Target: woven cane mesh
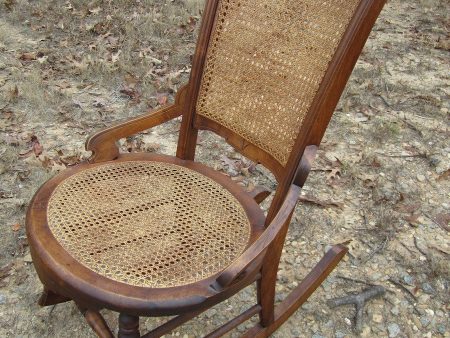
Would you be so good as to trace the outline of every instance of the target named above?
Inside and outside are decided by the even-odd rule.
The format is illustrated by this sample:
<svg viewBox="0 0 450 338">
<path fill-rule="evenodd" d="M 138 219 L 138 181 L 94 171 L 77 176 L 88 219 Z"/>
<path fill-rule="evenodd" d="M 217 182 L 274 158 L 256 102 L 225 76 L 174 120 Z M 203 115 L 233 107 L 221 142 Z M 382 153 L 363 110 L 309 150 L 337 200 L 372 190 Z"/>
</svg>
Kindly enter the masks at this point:
<svg viewBox="0 0 450 338">
<path fill-rule="evenodd" d="M 54 236 L 67 252 L 79 262 L 99 274 L 114 280 L 136 286 L 153 287 L 169 287 L 187 284 L 206 278 L 222 270 L 241 254 L 248 242 L 250 234 L 250 225 L 244 210 L 237 200 L 224 188 L 214 181 L 192 170 L 173 164 L 142 161 L 131 161 L 103 165 L 80 172 L 68 178 L 56 188 L 50 199 L 47 212 L 48 224 Z"/>
<path fill-rule="evenodd" d="M 198 114 L 205 116 L 235 132 L 248 141 L 256 145 L 270 154 L 282 164 L 286 164 L 304 118 L 318 90 L 327 67 L 360 0 L 329 0 L 325 1 L 311 0 L 222 0 L 219 4 L 218 14 L 210 42 L 196 110 Z"/>
</svg>

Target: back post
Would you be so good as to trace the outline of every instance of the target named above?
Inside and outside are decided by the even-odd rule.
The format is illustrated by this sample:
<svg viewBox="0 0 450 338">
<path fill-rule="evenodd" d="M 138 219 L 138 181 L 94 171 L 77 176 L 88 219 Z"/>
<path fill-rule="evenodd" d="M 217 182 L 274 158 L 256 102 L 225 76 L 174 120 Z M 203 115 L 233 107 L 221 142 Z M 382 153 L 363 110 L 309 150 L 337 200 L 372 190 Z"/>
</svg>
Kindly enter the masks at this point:
<svg viewBox="0 0 450 338">
<path fill-rule="evenodd" d="M 277 189 L 266 219 L 266 227 L 270 224 L 283 203 L 292 184 L 303 186 L 319 146 L 336 106 L 361 52 L 374 24 L 386 1 L 382 0 L 362 0 L 356 10 L 329 65 L 321 84 L 302 126 L 286 166 L 286 172 Z M 260 319 L 260 326 L 268 330 L 267 334 L 272 332 L 285 320 L 275 317 L 275 290 L 279 263 L 284 242 L 290 222 L 290 217 L 278 238 L 269 248 L 264 262 L 261 269 L 261 278 L 258 282 L 257 292 L 258 302 L 261 306 Z M 289 311 L 295 311 L 298 307 L 294 304 Z M 302 302 L 298 302 L 299 307 Z"/>
<path fill-rule="evenodd" d="M 206 58 L 207 50 L 216 15 L 218 4 L 218 0 L 206 0 L 206 3 L 194 57 L 189 81 L 189 85 L 182 118 L 176 156 L 182 159 L 189 160 L 194 160 L 195 156 L 196 142 L 197 141 L 198 129 L 194 127 L 194 115 L 200 87 L 204 65 Z"/>
</svg>

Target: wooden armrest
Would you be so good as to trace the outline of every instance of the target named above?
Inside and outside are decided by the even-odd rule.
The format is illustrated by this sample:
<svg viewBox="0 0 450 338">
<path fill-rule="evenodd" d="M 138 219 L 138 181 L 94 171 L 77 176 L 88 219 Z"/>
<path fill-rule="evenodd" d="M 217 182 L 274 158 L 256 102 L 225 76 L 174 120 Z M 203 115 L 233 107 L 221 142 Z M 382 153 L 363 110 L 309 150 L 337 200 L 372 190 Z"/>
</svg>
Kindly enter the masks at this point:
<svg viewBox="0 0 450 338">
<path fill-rule="evenodd" d="M 234 282 L 247 268 L 255 260 L 266 251 L 269 246 L 276 238 L 280 231 L 290 220 L 300 194 L 301 188 L 293 183 L 290 188 L 285 200 L 275 217 L 259 238 L 234 262 L 219 275 L 216 281 L 219 287 L 223 288 L 228 286 Z"/>
<path fill-rule="evenodd" d="M 119 139 L 129 136 L 161 124 L 181 115 L 183 112 L 183 104 L 186 99 L 187 85 L 179 89 L 176 95 L 174 104 L 166 106 L 147 114 L 118 123 L 110 127 L 95 133 L 87 139 L 85 146 L 87 151 L 92 151 L 92 155 L 89 161 L 90 163 L 112 160 L 119 156 L 119 150 L 116 143 Z"/>
</svg>

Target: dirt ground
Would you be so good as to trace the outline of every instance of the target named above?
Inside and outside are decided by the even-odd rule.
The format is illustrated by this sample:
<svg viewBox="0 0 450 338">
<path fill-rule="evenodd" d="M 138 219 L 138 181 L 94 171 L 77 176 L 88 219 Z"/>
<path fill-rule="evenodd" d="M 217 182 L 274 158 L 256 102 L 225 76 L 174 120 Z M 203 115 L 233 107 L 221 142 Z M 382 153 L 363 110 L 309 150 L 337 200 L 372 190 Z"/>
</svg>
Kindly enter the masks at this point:
<svg viewBox="0 0 450 338">
<path fill-rule="evenodd" d="M 446 0 L 391 0 L 387 4 L 370 37 L 331 122 L 291 225 L 280 268 L 277 300 L 282 299 L 301 279 L 330 245 L 353 238 L 348 256 L 303 307 L 275 333 L 273 337 L 450 337 L 449 313 L 450 193 L 449 93 L 450 3 Z M 41 286 L 31 263 L 24 227 L 25 209 L 38 186 L 59 171 L 88 157 L 83 145 L 87 135 L 117 120 L 142 113 L 172 100 L 174 92 L 188 79 L 203 2 L 199 0 L 73 1 L 0 0 L 0 337 L 93 337 L 73 303 L 40 309 L 36 304 Z M 248 187 L 259 184 L 275 190 L 276 183 L 266 170 L 243 159 L 219 138 L 207 132 L 201 132 L 197 160 L 227 173 L 235 180 Z M 175 331 L 171 336 L 198 337 L 251 305 L 255 299 L 254 290 L 249 288 Z M 174 154 L 179 124 L 177 120 L 121 142 L 123 151 L 153 151 Z M 354 309 L 351 305 L 330 310 L 326 300 L 360 291 L 372 285 L 383 285 L 387 291 L 385 296 L 370 301 L 365 306 L 362 332 L 354 332 Z M 116 330 L 116 314 L 104 310 L 108 322 Z M 142 319 L 143 329 L 152 327 L 158 320 Z M 244 323 L 231 336 L 237 336 L 252 323 Z"/>
</svg>

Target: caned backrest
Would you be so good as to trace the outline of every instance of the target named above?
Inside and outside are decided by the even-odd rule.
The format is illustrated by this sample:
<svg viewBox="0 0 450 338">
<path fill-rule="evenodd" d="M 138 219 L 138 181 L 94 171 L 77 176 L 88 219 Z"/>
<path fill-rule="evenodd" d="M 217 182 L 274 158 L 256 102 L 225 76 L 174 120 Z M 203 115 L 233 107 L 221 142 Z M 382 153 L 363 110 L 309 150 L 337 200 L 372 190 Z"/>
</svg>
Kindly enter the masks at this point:
<svg viewBox="0 0 450 338">
<path fill-rule="evenodd" d="M 191 74 L 177 153 L 177 157 L 193 160 L 195 153 L 197 130 L 202 129 L 211 130 L 222 136 L 242 154 L 268 167 L 275 175 L 279 184 L 267 217 L 268 222 L 272 219 L 283 201 L 302 164 L 301 159 L 307 145 L 318 146 L 342 92 L 367 38 L 386 0 L 207 0 Z"/>
<path fill-rule="evenodd" d="M 235 132 L 243 138 L 267 152 L 284 167 L 287 163 L 301 126 L 321 83 L 327 67 L 360 0 L 220 0 L 217 14 L 207 53 L 196 110 L 197 114 L 204 116 Z"/>
</svg>

